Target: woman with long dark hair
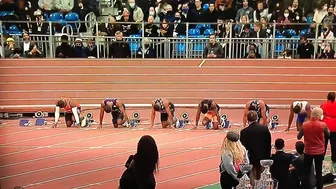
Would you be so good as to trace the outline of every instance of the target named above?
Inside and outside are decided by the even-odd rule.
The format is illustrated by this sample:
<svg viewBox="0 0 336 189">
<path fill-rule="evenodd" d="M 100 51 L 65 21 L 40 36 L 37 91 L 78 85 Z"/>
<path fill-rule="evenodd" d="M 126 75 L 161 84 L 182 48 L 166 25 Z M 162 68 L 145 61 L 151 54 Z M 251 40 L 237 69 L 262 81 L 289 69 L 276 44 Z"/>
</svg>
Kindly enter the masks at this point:
<svg viewBox="0 0 336 189">
<path fill-rule="evenodd" d="M 151 136 L 145 135 L 139 140 L 137 148 L 137 152 L 135 155 L 131 155 L 125 165 L 128 168 L 124 172 L 120 180 L 120 184 L 119 189 L 155 189 L 156 185 L 156 181 L 154 175 L 158 169 L 158 165 L 159 157 L 158 149 L 155 140 Z"/>
</svg>

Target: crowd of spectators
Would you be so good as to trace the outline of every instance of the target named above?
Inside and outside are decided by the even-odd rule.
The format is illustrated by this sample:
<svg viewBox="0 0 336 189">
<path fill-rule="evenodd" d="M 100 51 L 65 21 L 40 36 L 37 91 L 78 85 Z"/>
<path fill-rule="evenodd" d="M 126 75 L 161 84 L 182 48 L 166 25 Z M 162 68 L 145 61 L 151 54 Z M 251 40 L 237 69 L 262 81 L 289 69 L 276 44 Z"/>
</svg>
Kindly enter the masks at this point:
<svg viewBox="0 0 336 189">
<path fill-rule="evenodd" d="M 335 27 L 331 24 L 336 24 L 334 2 L 323 0 L 316 1 L 310 0 L 301 1 L 295 0 L 291 1 L 287 0 L 215 0 L 182 0 L 178 1 L 166 0 L 137 1 L 133 0 L 118 0 L 114 6 L 118 9 L 117 14 L 109 16 L 105 23 L 100 23 L 98 29 L 92 35 L 116 37 L 121 35 L 124 37 L 137 36 L 141 38 L 141 31 L 148 39 L 146 45 L 154 37 L 174 38 L 189 35 L 189 37 L 202 36 L 209 39 L 210 43 L 205 46 L 203 58 L 228 58 L 230 47 L 227 40 L 218 40 L 214 42 L 218 38 L 237 38 L 245 44 L 233 48 L 239 55 L 231 55 L 231 58 L 261 58 L 261 46 L 265 43 L 261 40 L 250 40 L 252 39 L 261 39 L 273 37 L 286 38 L 301 36 L 308 39 L 318 37 L 319 41 L 318 46 L 310 46 L 307 53 L 303 46 L 308 43 L 300 43 L 297 54 L 299 58 L 310 58 L 314 57 L 324 59 L 334 58 L 335 54 L 333 48 Z M 43 23 L 40 21 L 46 21 L 51 13 L 60 13 L 64 16 L 71 12 L 77 13 L 79 20 L 84 21 L 87 14 L 93 11 L 98 17 L 100 13 L 96 0 L 57 0 L 53 1 L 47 0 L 2 0 L 0 6 L 0 11 L 13 11 L 14 15 L 7 15 L 2 20 L 38 21 L 35 23 L 21 23 L 16 25 L 23 33 L 36 34 L 45 34 L 50 31 L 48 23 Z M 141 45 L 135 48 L 136 58 L 141 54 L 145 54 L 145 58 L 154 58 L 154 54 L 150 52 L 141 52 L 148 48 Z M 123 58 L 132 57 L 126 48 L 122 54 L 113 54 L 114 50 L 110 48 L 108 57 Z M 162 44 L 149 44 L 156 51 L 165 52 Z M 114 43 L 122 42 L 132 46 L 126 39 L 116 40 Z M 60 31 L 61 25 L 55 24 L 52 31 Z M 86 28 L 83 23 L 77 32 L 85 32 Z M 8 29 L 11 23 L 4 23 L 4 29 Z M 109 44 L 112 47 L 119 48 L 117 44 Z M 281 51 L 286 52 L 286 47 L 282 47 Z M 145 22 L 143 32 L 141 22 Z M 302 23 L 306 25 L 292 25 Z M 319 53 L 314 55 L 314 50 Z M 84 53 L 82 57 L 88 57 Z M 273 22 L 277 24 L 274 28 Z"/>
</svg>

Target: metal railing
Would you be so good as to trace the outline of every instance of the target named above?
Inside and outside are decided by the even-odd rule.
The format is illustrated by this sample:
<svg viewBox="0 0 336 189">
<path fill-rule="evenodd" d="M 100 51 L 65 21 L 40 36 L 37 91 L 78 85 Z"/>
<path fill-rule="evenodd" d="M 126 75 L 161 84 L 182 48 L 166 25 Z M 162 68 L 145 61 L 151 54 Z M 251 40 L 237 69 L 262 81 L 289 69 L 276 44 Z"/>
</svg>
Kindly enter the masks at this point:
<svg viewBox="0 0 336 189">
<path fill-rule="evenodd" d="M 123 42 L 129 45 L 131 52 L 131 58 L 146 58 L 146 53 L 139 52 L 146 52 L 145 43 L 145 38 L 150 39 L 150 46 L 155 56 L 149 58 L 190 58 L 194 59 L 201 58 L 205 58 L 203 54 L 204 49 L 209 42 L 209 35 L 219 29 L 217 24 L 207 23 L 180 23 L 186 29 L 179 32 L 179 34 L 175 32 L 174 23 L 169 26 L 173 28 L 173 33 L 166 37 L 160 37 L 161 31 L 157 30 L 157 35 L 149 35 L 147 23 L 116 22 L 118 28 L 111 28 L 113 32 L 109 32 L 110 25 L 107 23 L 93 21 L 95 22 L 84 22 L 86 27 L 95 27 L 94 33 L 79 33 L 78 22 L 54 23 L 56 22 L 44 22 L 49 26 L 45 34 L 30 34 L 30 41 L 35 42 L 47 58 L 55 58 L 55 48 L 61 44 L 61 37 L 65 32 L 69 37 L 69 44 L 73 45 L 76 38 L 80 37 L 83 41 L 84 48 L 87 44 L 85 40 L 93 38 L 97 53 L 97 58 L 111 58 L 110 50 L 112 42 L 116 39 L 113 35 L 117 29 L 121 30 L 125 35 Z M 227 59 L 237 59 L 246 58 L 250 44 L 256 44 L 257 48 L 257 52 L 262 58 L 267 59 L 281 58 L 285 50 L 289 50 L 292 54 L 292 58 L 297 57 L 297 49 L 300 40 L 299 36 L 308 32 L 309 23 L 301 24 L 288 24 L 284 29 L 284 25 L 275 23 L 267 24 L 266 30 L 268 35 L 263 38 L 246 38 L 241 36 L 242 29 L 242 25 L 238 23 L 232 23 L 228 29 L 229 35 L 224 37 L 217 33 L 216 41 L 221 45 L 224 51 L 223 57 Z M 19 33 L 6 32 L 2 26 L 20 22 L 8 22 L 0 21 L 1 45 L 1 55 L 5 54 L 4 52 L 6 37 L 10 36 L 15 39 L 16 46 L 23 46 L 22 35 Z M 323 51 L 324 43 L 330 43 L 332 48 L 335 43 L 335 39 L 321 39 L 321 32 L 317 29 L 308 40 L 314 45 L 314 55 Z M 55 30 L 55 25 L 62 25 L 61 29 Z M 322 28 L 318 24 L 315 28 Z M 160 29 L 160 23 L 156 24 Z M 251 29 L 253 30 L 253 23 Z"/>
</svg>

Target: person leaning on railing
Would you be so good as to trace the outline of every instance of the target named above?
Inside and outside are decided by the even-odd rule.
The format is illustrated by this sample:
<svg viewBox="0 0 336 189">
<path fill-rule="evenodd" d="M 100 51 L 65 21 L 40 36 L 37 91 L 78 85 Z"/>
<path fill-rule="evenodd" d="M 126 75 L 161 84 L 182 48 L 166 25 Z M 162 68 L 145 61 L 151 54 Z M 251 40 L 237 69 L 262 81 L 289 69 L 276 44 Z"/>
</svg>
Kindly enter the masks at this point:
<svg viewBox="0 0 336 189">
<path fill-rule="evenodd" d="M 220 44 L 216 42 L 216 38 L 215 35 L 210 35 L 209 40 L 210 40 L 209 44 L 205 47 L 203 54 L 203 57 L 206 58 L 223 58 L 224 54 L 224 52 Z"/>
</svg>

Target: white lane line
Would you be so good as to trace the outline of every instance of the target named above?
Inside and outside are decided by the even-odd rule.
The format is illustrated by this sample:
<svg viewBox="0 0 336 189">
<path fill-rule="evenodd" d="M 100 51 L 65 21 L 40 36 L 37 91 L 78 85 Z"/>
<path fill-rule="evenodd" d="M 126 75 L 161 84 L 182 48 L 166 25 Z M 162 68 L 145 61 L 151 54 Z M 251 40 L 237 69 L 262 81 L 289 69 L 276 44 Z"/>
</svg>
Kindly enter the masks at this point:
<svg viewBox="0 0 336 189">
<path fill-rule="evenodd" d="M 89 151 L 91 149 L 85 148 L 87 149 L 83 149 L 69 152 L 56 154 L 57 155 L 46 156 L 39 158 L 35 158 L 33 159 L 20 162 L 13 163 L 0 166 L 0 168 L 18 165 L 21 164 L 29 163 L 43 160 L 48 159 L 65 156 L 68 155 L 75 154 L 81 152 Z M 124 132 L 109 134 L 108 134 L 97 137 L 91 137 L 83 139 L 76 140 L 53 145 L 50 146 L 53 147 L 54 147 L 58 145 L 67 144 L 74 142 L 87 141 L 99 138 L 102 138 L 110 136 L 114 136 L 122 134 L 124 134 L 132 132 L 132 130 Z M 10 155 L 22 153 L 31 151 L 38 150 L 45 147 L 43 146 L 32 149 L 24 150 L 17 152 L 9 153 L 5 155 Z M 153 135 L 151 136 L 161 136 L 171 134 L 175 132 L 167 132 L 165 133 L 164 133 Z M 128 142 L 133 140 L 127 140 L 123 142 Z M 109 143 L 109 144 L 113 144 L 116 142 L 111 142 L 113 143 Z M 1 158 L 1 154 L 0 156 Z"/>
</svg>

